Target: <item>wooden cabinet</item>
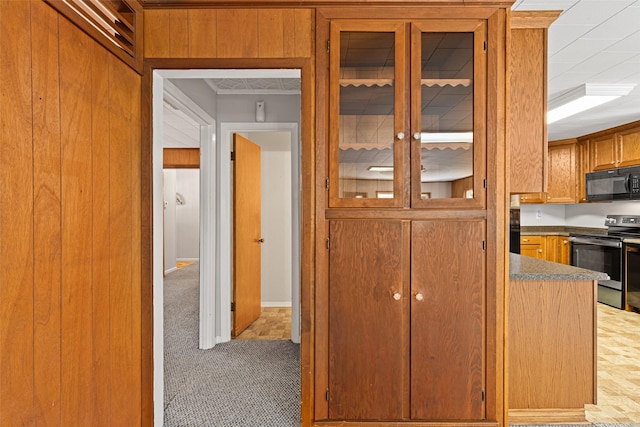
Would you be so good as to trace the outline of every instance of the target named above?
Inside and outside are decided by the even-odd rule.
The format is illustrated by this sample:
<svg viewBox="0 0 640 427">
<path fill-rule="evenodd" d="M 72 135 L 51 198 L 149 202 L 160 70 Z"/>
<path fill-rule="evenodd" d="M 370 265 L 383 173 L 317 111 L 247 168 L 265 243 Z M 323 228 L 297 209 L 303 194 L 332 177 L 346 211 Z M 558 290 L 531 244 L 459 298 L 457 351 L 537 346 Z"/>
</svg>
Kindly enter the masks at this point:
<svg viewBox="0 0 640 427">
<path fill-rule="evenodd" d="M 520 240 L 520 245 L 521 255 L 563 264 L 569 265 L 570 250 L 569 240 L 567 236 L 553 235 L 523 235 Z"/>
<path fill-rule="evenodd" d="M 482 248 L 485 233 L 483 221 L 454 221 L 336 220 L 330 222 L 329 286 L 329 418 L 336 420 L 481 420 L 485 413 L 483 394 L 485 385 L 483 344 L 485 340 L 484 316 L 485 282 L 485 254 Z"/>
<path fill-rule="evenodd" d="M 577 203 L 582 203 L 587 202 L 586 197 L 586 173 L 593 171 L 591 170 L 589 151 L 590 142 L 587 138 L 586 140 L 579 140 L 576 144 L 576 177 L 577 199 Z"/>
<path fill-rule="evenodd" d="M 510 193 L 538 193 L 546 191 L 547 161 L 547 129 L 546 122 L 547 100 L 547 36 L 548 28 L 559 15 L 561 11 L 534 11 L 518 12 L 514 11 L 511 15 L 511 37 L 509 53 L 510 76 L 509 81 L 510 94 L 509 98 L 510 116 L 509 120 L 510 186 Z"/>
<path fill-rule="evenodd" d="M 546 198 L 546 194 L 544 193 L 528 193 L 526 194 L 521 194 L 519 195 L 521 204 L 540 204 L 545 203 Z"/>
<path fill-rule="evenodd" d="M 484 43 L 486 39 L 486 22 L 482 20 L 397 20 L 372 21 L 364 20 L 335 20 L 330 23 L 329 116 L 335 119 L 329 121 L 329 207 L 482 208 L 485 201 L 484 180 L 486 176 L 485 144 L 486 86 Z M 458 191 L 462 183 L 465 191 Z"/>
<path fill-rule="evenodd" d="M 546 199 L 546 203 L 576 203 L 576 139 L 556 141 L 549 143 L 548 162 L 548 185 Z"/>
<path fill-rule="evenodd" d="M 590 164 L 593 171 L 603 170 L 621 167 L 640 165 L 640 126 L 637 121 L 628 125 L 623 127 L 615 128 L 607 132 L 602 132 L 590 139 Z"/>
<path fill-rule="evenodd" d="M 546 239 L 542 236 L 521 236 L 520 245 L 521 255 L 535 258 L 540 259 L 545 259 L 546 255 Z"/>
</svg>

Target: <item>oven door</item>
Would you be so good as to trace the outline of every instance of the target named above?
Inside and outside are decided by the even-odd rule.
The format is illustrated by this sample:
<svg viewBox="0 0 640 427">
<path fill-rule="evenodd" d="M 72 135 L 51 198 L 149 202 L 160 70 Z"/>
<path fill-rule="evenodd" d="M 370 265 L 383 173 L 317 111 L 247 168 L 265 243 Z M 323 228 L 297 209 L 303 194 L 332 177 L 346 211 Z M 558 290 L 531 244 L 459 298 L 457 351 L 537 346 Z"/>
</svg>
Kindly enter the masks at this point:
<svg viewBox="0 0 640 427">
<path fill-rule="evenodd" d="M 625 244 L 625 261 L 626 269 L 625 273 L 626 292 L 627 304 L 640 310 L 640 244 L 633 244 Z"/>
<path fill-rule="evenodd" d="M 617 308 L 623 309 L 625 305 L 622 278 L 622 243 L 620 239 L 603 237 L 583 236 L 570 236 L 571 248 L 570 264 L 574 266 L 595 271 L 603 272 L 609 275 L 609 280 L 598 280 L 598 301 Z"/>
</svg>

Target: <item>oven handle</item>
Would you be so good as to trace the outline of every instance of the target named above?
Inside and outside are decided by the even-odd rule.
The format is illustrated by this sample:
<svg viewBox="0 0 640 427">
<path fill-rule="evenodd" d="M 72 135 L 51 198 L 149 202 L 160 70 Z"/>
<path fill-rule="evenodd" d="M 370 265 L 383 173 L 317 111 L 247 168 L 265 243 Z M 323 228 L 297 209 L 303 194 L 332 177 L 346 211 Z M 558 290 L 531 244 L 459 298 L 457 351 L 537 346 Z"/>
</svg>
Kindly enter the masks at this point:
<svg viewBox="0 0 640 427">
<path fill-rule="evenodd" d="M 569 240 L 573 243 L 584 244 L 589 244 L 606 247 L 617 248 L 622 248 L 622 241 L 611 241 L 600 239 L 583 237 L 571 236 Z"/>
</svg>

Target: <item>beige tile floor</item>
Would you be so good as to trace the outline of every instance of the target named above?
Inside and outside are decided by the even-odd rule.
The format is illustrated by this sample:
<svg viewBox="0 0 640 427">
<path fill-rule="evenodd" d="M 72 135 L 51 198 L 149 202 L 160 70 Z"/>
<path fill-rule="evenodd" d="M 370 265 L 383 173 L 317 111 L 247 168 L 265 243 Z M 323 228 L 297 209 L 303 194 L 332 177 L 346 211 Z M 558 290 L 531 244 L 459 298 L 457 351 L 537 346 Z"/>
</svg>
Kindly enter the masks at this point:
<svg viewBox="0 0 640 427">
<path fill-rule="evenodd" d="M 244 331 L 235 339 L 272 340 L 286 340 L 291 339 L 291 307 L 264 307 L 259 318 L 255 321 Z"/>
<path fill-rule="evenodd" d="M 587 420 L 591 422 L 614 423 L 640 423 L 640 313 L 622 311 L 602 304 L 598 304 L 598 355 L 597 359 L 598 367 L 598 384 L 597 405 L 589 405 L 585 407 Z"/>
</svg>

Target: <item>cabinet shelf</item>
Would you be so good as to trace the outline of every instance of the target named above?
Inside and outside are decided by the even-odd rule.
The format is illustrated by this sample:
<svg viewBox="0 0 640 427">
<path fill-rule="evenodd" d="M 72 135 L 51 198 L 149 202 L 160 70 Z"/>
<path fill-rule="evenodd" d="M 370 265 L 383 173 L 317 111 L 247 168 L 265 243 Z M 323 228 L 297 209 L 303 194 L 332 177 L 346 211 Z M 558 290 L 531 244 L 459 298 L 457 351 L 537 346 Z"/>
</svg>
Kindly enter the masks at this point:
<svg viewBox="0 0 640 427">
<path fill-rule="evenodd" d="M 376 86 L 378 87 L 393 86 L 393 79 L 384 79 L 376 78 L 374 79 L 340 79 L 340 86 L 345 87 L 372 87 Z M 472 79 L 421 79 L 421 86 L 434 87 L 436 86 L 441 87 L 449 86 L 454 87 L 459 86 L 468 87 L 472 84 Z"/>
</svg>

